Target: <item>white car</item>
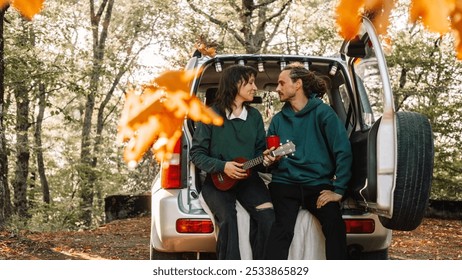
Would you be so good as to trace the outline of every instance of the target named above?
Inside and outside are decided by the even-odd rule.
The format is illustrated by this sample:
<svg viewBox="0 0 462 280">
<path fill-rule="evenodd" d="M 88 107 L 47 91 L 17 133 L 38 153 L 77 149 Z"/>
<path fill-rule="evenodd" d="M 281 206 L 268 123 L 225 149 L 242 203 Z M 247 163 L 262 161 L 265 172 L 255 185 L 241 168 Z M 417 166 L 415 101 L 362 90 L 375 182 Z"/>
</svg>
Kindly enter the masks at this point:
<svg viewBox="0 0 462 280">
<path fill-rule="evenodd" d="M 192 57 L 185 69 L 194 69 L 198 72 L 191 86 L 191 93 L 208 104 L 213 96 L 223 69 L 236 63 L 242 63 L 255 67 L 258 71 L 256 82 L 259 91 L 253 105 L 260 110 L 267 125 L 282 105 L 275 91 L 280 70 L 289 62 L 301 62 L 308 68 L 329 81 L 331 88 L 323 99 L 335 110 L 348 131 L 353 153 L 352 178 L 342 205 L 343 217 L 346 224 L 348 252 L 351 259 L 387 259 L 392 236 L 391 230 L 413 230 L 421 223 L 429 197 L 433 167 L 433 135 L 428 119 L 423 115 L 412 112 L 395 112 L 393 95 L 385 59 L 373 26 L 369 20 L 364 17 L 360 34 L 353 40 L 344 42 L 338 57 L 327 57 L 275 54 L 218 55 L 214 57 Z M 213 222 L 200 198 L 201 183 L 204 175 L 190 160 L 189 151 L 195 126 L 193 121 L 186 119 L 182 128 L 183 134 L 176 147 L 175 154 L 168 167 L 159 173 L 152 186 L 152 223 L 150 243 L 152 259 L 213 258 L 216 244 L 216 229 Z"/>
</svg>

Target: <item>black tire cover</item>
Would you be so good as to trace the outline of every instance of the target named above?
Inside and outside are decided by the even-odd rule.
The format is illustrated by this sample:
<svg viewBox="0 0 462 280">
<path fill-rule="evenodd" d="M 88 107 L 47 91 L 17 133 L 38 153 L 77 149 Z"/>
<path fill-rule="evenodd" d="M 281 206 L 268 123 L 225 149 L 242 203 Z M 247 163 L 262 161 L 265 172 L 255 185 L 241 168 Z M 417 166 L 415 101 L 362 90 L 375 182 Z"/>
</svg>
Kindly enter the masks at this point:
<svg viewBox="0 0 462 280">
<path fill-rule="evenodd" d="M 434 147 L 432 130 L 429 121 L 424 115 L 414 112 L 396 112 L 397 132 L 397 172 L 395 190 L 394 192 L 393 211 L 391 218 L 379 217 L 380 221 L 384 227 L 394 230 L 410 231 L 418 227 L 423 219 L 428 202 L 430 193 L 434 159 Z"/>
</svg>

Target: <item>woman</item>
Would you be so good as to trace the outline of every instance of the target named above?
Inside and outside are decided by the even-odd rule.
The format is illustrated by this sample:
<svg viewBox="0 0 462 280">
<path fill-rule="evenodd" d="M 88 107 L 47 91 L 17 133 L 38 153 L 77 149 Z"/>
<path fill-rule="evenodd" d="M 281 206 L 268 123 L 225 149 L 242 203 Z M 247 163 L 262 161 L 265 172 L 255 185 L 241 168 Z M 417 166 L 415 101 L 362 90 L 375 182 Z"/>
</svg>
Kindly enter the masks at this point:
<svg viewBox="0 0 462 280">
<path fill-rule="evenodd" d="M 253 259 L 263 259 L 265 255 L 265 249 L 270 229 L 274 220 L 274 213 L 268 189 L 256 171 L 264 169 L 263 164 L 258 164 L 249 174 L 243 168 L 243 162 L 234 160 L 238 158 L 253 159 L 264 154 L 264 163 L 269 162 L 268 156 L 269 150 L 265 150 L 265 131 L 262 117 L 258 110 L 248 105 L 253 99 L 257 89 L 255 82 L 257 72 L 253 67 L 238 65 L 227 67 L 223 72 L 212 108 L 223 117 L 225 123 L 221 126 L 207 125 L 199 123 L 194 134 L 190 156 L 195 166 L 208 173 L 202 188 L 202 196 L 215 217 L 219 229 L 216 250 L 218 259 L 240 259 L 236 209 L 236 201 L 237 199 L 250 215 L 250 241 Z M 228 190 L 224 191 L 218 188 L 212 177 L 221 174 L 237 183 Z"/>
</svg>

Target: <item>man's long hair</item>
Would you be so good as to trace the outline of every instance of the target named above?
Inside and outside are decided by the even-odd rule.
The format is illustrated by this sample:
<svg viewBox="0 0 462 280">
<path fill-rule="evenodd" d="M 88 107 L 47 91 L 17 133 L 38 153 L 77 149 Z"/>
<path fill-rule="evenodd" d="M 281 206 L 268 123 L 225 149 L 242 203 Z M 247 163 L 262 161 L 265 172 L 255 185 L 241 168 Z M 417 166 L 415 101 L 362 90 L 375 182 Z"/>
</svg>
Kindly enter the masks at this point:
<svg viewBox="0 0 462 280">
<path fill-rule="evenodd" d="M 322 97 L 327 91 L 326 81 L 319 77 L 312 71 L 305 68 L 303 64 L 297 62 L 289 64 L 282 70 L 289 70 L 290 72 L 289 76 L 294 83 L 299 79 L 301 79 L 302 83 L 303 90 L 306 97 L 309 98 L 314 94 L 318 97 Z"/>
<path fill-rule="evenodd" d="M 233 65 L 224 69 L 219 84 L 216 95 L 215 104 L 219 111 L 224 117 L 226 110 L 232 111 L 232 106 L 234 103 L 235 98 L 239 91 L 241 85 L 245 85 L 248 83 L 251 77 L 257 77 L 257 72 L 255 68 L 249 66 L 237 65 Z"/>
</svg>

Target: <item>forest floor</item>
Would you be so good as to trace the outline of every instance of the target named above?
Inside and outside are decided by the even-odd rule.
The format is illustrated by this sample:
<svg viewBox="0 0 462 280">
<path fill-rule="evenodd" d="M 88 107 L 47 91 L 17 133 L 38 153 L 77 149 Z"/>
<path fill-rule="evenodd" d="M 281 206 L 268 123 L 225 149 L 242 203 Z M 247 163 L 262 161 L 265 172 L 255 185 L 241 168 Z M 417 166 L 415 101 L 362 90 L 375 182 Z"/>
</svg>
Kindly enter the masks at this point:
<svg viewBox="0 0 462 280">
<path fill-rule="evenodd" d="M 92 230 L 73 232 L 33 232 L 23 231 L 15 234 L 6 231 L 0 232 L 0 260 L 141 260 L 149 260 L 149 252 L 150 216 L 116 220 Z M 420 226 L 413 231 L 408 232 L 398 231 L 393 232 L 392 244 L 389 250 L 389 258 L 393 260 L 405 259 L 420 260 L 462 260 L 462 220 L 445 220 L 429 218 L 425 218 Z"/>
</svg>

